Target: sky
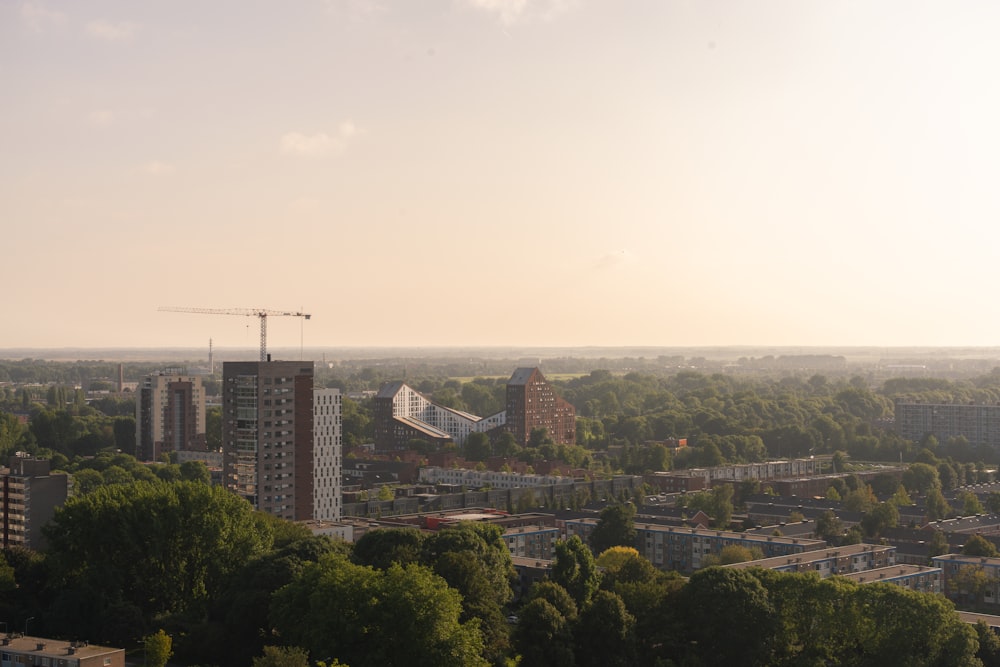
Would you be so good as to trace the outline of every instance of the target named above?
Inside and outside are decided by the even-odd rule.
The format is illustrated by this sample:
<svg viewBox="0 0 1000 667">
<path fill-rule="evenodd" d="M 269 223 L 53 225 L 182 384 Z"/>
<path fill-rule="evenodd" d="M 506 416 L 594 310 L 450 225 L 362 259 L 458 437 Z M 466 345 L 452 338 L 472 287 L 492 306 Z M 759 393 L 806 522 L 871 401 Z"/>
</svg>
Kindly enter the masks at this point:
<svg viewBox="0 0 1000 667">
<path fill-rule="evenodd" d="M 161 312 L 159 306 L 307 311 L 312 319 L 271 317 L 267 325 L 271 346 L 682 346 L 996 346 L 1000 315 L 991 298 L 1000 254 L 1000 87 L 998 79 L 1000 3 L 983 1 L 854 0 L 211 0 L 0 0 L 0 236 L 5 284 L 0 347 L 152 347 L 257 346 L 257 321 L 240 317 Z"/>
</svg>

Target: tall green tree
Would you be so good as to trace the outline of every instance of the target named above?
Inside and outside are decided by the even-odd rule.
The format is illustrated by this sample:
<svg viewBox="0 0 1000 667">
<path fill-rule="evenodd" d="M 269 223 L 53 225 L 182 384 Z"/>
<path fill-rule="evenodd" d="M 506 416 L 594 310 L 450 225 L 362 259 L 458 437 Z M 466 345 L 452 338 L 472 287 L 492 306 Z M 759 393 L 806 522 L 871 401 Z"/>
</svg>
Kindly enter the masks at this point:
<svg viewBox="0 0 1000 667">
<path fill-rule="evenodd" d="M 299 577 L 275 593 L 272 609 L 272 621 L 280 634 L 288 643 L 307 649 L 312 656 L 330 656 L 354 667 L 369 667 L 406 664 L 416 667 L 484 667 L 487 663 L 482 657 L 483 643 L 477 622 L 460 623 L 461 595 L 428 569 L 419 565 L 393 565 L 384 572 L 353 564 L 341 555 L 327 554 L 305 568 Z"/>
<path fill-rule="evenodd" d="M 630 502 L 622 504 L 617 503 L 609 505 L 602 509 L 595 527 L 589 538 L 589 542 L 595 553 L 599 554 L 615 546 L 623 546 L 630 547 L 634 546 L 636 535 L 634 524 L 634 518 L 636 514 L 636 506 Z"/>
<path fill-rule="evenodd" d="M 577 536 L 573 534 L 569 539 L 558 541 L 555 546 L 555 557 L 552 567 L 552 579 L 568 591 L 578 606 L 585 606 L 599 586 L 600 576 L 592 552 Z"/>
<path fill-rule="evenodd" d="M 75 632 L 84 632 L 93 637 L 107 635 L 101 623 L 106 615 L 102 606 L 123 605 L 136 610 L 146 622 L 163 613 L 192 613 L 201 617 L 209 600 L 229 574 L 250 558 L 263 553 L 271 546 L 272 534 L 246 502 L 222 488 L 193 483 L 138 482 L 125 485 L 103 486 L 86 495 L 70 499 L 44 528 L 56 585 L 63 592 L 60 610 Z M 122 642 L 130 637 L 108 637 Z"/>
</svg>

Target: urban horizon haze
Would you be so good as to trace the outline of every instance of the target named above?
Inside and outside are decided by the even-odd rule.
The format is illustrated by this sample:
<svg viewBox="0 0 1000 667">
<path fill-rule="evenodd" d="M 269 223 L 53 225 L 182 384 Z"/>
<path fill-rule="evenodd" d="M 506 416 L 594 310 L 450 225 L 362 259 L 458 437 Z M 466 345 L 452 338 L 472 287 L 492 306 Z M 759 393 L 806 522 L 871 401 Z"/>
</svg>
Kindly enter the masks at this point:
<svg viewBox="0 0 1000 667">
<path fill-rule="evenodd" d="M 990 76 L 1000 57 L 1000 5 L 847 1 L 598 2 L 594 0 L 312 0 L 290 3 L 17 0 L 0 3 L 0 64 L 2 70 L 0 187 L 8 292 L 0 348 L 121 347 L 255 347 L 256 319 L 162 312 L 160 306 L 304 310 L 313 318 L 272 317 L 267 325 L 271 347 L 378 346 L 995 346 L 1000 315 L 983 306 L 1000 237 L 994 179 L 1000 154 L 1000 95 Z"/>
</svg>

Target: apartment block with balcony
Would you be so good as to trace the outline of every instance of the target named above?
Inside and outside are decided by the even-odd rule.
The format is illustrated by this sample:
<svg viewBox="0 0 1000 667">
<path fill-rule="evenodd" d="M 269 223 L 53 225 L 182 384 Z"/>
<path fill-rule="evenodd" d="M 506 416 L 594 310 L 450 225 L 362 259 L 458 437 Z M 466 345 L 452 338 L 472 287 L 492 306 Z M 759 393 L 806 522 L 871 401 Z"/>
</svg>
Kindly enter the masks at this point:
<svg viewBox="0 0 1000 667">
<path fill-rule="evenodd" d="M 19 546 L 43 551 L 47 543 L 41 529 L 54 515 L 56 509 L 65 503 L 69 490 L 69 476 L 64 474 L 52 474 L 49 460 L 17 456 L 11 456 L 8 467 L 0 469 L 2 480 L 2 512 L 3 548 Z"/>
</svg>

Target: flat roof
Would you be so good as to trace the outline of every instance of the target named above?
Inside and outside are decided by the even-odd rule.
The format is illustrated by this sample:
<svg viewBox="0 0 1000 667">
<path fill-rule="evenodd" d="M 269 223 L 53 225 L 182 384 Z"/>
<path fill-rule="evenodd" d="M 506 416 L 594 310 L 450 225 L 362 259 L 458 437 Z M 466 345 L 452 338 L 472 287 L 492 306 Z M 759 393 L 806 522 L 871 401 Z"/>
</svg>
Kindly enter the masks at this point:
<svg viewBox="0 0 1000 667">
<path fill-rule="evenodd" d="M 886 545 L 854 544 L 841 547 L 808 551 L 792 556 L 779 556 L 731 564 L 723 566 L 736 569 L 744 569 L 752 567 L 759 567 L 770 569 L 795 564 L 807 564 L 835 558 L 850 557 L 862 553 L 869 553 L 889 551 L 894 551 L 896 547 Z"/>
<path fill-rule="evenodd" d="M 120 652 L 124 653 L 124 649 L 101 646 L 82 641 L 73 641 L 53 639 L 15 634 L 11 634 L 0 638 L 0 649 L 21 653 L 29 653 L 49 658 L 64 659 L 71 654 L 76 659 L 87 658 Z"/>
<path fill-rule="evenodd" d="M 887 567 L 868 570 L 859 572 L 841 574 L 835 575 L 860 583 L 873 583 L 881 581 L 891 581 L 903 577 L 922 573 L 927 574 L 942 573 L 941 568 L 928 566 L 899 564 Z"/>
</svg>

